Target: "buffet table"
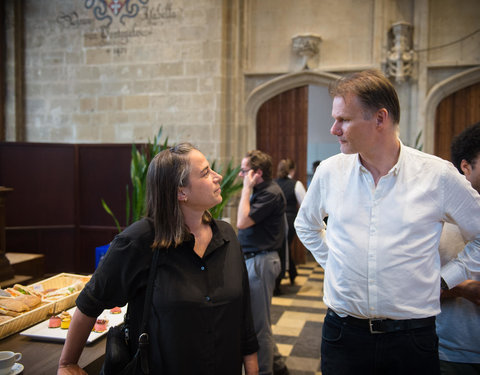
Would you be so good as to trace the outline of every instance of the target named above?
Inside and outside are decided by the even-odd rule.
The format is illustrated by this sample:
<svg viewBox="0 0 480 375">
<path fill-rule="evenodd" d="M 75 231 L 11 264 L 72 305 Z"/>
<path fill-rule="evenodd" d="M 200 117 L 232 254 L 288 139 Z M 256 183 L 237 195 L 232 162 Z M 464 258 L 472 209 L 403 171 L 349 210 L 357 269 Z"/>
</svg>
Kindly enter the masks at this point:
<svg viewBox="0 0 480 375">
<path fill-rule="evenodd" d="M 17 362 L 24 366 L 22 374 L 31 375 L 56 375 L 58 363 L 67 333 L 68 324 L 75 309 L 75 301 L 90 276 L 62 273 L 27 286 L 23 285 L 15 285 L 4 290 L 8 297 L 2 297 L 2 308 L 13 316 L 7 320 L 0 322 L 0 351 L 10 351 L 22 353 L 22 358 Z M 89 375 L 99 374 L 104 358 L 106 339 L 106 331 L 99 332 L 91 332 L 79 361 L 79 365 L 86 370 Z M 107 309 L 103 314 L 111 326 L 122 322 L 124 312 L 115 313 Z M 27 301 L 23 296 L 28 296 L 34 299 L 36 303 L 30 307 L 25 303 L 24 310 L 18 310 L 18 302 Z M 58 326 L 50 328 L 50 320 L 52 316 L 62 320 Z M 65 322 L 67 323 L 67 327 L 59 326 Z M 70 316 L 63 316 L 68 312 Z M 16 301 L 17 305 L 11 303 Z"/>
<path fill-rule="evenodd" d="M 33 340 L 17 333 L 13 335 L 0 340 L 0 351 L 8 350 L 22 353 L 22 359 L 19 361 L 24 367 L 23 375 L 55 375 L 57 370 L 58 363 L 63 346 L 63 343 L 57 342 L 49 342 Z M 90 375 L 98 375 L 104 359 L 106 336 L 85 347 L 80 358 L 79 365 Z"/>
</svg>

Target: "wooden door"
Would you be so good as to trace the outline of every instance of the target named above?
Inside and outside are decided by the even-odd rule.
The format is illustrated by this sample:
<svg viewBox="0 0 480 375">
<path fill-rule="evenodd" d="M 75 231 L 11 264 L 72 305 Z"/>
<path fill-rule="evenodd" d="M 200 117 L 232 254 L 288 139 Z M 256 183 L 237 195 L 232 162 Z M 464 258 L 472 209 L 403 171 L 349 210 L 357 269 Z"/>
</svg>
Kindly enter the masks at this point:
<svg viewBox="0 0 480 375">
<path fill-rule="evenodd" d="M 480 82 L 462 89 L 443 99 L 438 106 L 436 110 L 435 127 L 434 154 L 446 160 L 451 160 L 450 150 L 450 146 L 452 139 L 468 126 L 480 121 Z"/>
<path fill-rule="evenodd" d="M 277 166 L 281 159 L 289 158 L 295 161 L 296 165 L 296 178 L 306 186 L 307 170 L 307 147 L 308 125 L 308 86 L 302 86 L 284 92 L 266 101 L 260 108 L 257 115 L 256 129 L 257 145 L 257 149 L 267 153 L 272 157 L 273 167 L 273 176 L 275 179 Z M 296 263 L 305 263 L 306 255 L 306 250 L 297 238 L 292 247 L 293 257 Z"/>
</svg>

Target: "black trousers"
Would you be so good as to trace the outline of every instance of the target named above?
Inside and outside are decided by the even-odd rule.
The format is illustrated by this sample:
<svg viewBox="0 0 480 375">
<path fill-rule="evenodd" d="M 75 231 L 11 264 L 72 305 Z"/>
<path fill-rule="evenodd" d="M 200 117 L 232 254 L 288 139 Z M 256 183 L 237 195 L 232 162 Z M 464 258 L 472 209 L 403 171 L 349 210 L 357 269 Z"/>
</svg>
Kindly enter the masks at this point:
<svg viewBox="0 0 480 375">
<path fill-rule="evenodd" d="M 439 375 L 438 339 L 435 329 L 435 325 L 414 329 L 395 332 L 372 334 L 369 329 L 351 325 L 340 318 L 327 314 L 324 321 L 322 333 L 321 358 L 321 370 L 323 375 Z"/>
</svg>

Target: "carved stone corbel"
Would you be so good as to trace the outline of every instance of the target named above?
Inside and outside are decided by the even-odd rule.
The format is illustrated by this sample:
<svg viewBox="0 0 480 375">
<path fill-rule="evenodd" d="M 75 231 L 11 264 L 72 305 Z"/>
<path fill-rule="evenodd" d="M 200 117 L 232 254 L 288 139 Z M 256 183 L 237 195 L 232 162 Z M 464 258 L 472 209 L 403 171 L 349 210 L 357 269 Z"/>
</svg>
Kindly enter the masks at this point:
<svg viewBox="0 0 480 375">
<path fill-rule="evenodd" d="M 292 50 L 299 56 L 301 60 L 299 65 L 301 70 L 315 69 L 318 65 L 318 61 L 320 49 L 320 43 L 322 39 L 319 35 L 313 34 L 300 34 L 292 37 Z"/>
</svg>

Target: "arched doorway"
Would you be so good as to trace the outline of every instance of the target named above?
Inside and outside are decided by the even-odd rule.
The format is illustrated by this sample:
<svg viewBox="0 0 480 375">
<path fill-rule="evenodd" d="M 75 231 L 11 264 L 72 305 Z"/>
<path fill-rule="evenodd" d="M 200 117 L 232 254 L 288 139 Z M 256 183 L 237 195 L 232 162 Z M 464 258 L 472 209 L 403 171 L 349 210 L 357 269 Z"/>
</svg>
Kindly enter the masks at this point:
<svg viewBox="0 0 480 375">
<path fill-rule="evenodd" d="M 256 128 L 257 148 L 269 154 L 272 158 L 274 173 L 274 177 L 276 174 L 276 167 L 281 159 L 289 158 L 295 161 L 296 165 L 296 178 L 301 181 L 306 186 L 306 167 L 307 154 L 306 156 L 308 129 L 308 86 L 303 86 L 288 90 L 275 96 L 264 103 L 260 108 L 257 115 Z"/>
<path fill-rule="evenodd" d="M 450 150 L 450 146 L 452 139 L 467 127 L 475 123 L 480 122 L 480 81 L 478 83 L 468 86 L 453 93 L 442 100 L 437 107 L 435 119 L 435 133 L 434 154 L 446 160 L 451 160 Z"/>
<path fill-rule="evenodd" d="M 452 106 L 450 100 L 455 101 L 454 94 L 480 82 L 480 67 L 475 67 L 455 75 L 433 86 L 428 95 L 425 101 L 425 116 L 424 139 L 424 151 L 432 154 L 436 154 L 435 144 L 442 144 L 441 149 L 445 150 L 450 147 L 452 136 L 450 133 L 442 133 L 444 127 L 448 128 L 456 123 L 462 123 L 447 113 L 447 109 Z M 462 98 L 462 109 L 468 111 L 475 110 L 468 102 L 467 96 Z M 445 151 L 439 151 L 439 156 L 450 159 L 450 153 Z M 440 108 L 441 102 L 451 95 L 453 95 L 451 99 L 445 101 L 444 108 Z M 476 107 L 478 112 L 478 91 L 475 95 L 477 96 Z M 460 93 L 460 97 L 466 93 Z M 460 118 L 466 115 L 460 114 Z M 460 131 L 455 128 L 455 132 Z M 436 126 L 437 122 L 440 125 Z"/>
<path fill-rule="evenodd" d="M 255 144 L 250 147 L 260 149 L 271 155 L 275 174 L 276 168 L 280 160 L 287 157 L 291 158 L 296 161 L 297 178 L 307 187 L 307 156 L 308 134 L 308 111 L 309 85 L 328 86 L 330 82 L 340 78 L 336 75 L 325 73 L 316 73 L 308 71 L 286 75 L 270 81 L 254 90 L 247 100 L 247 110 L 249 133 L 255 135 Z M 298 263 L 304 263 L 306 259 L 306 250 L 300 242 L 296 240 L 292 249 L 294 260 Z"/>
</svg>

